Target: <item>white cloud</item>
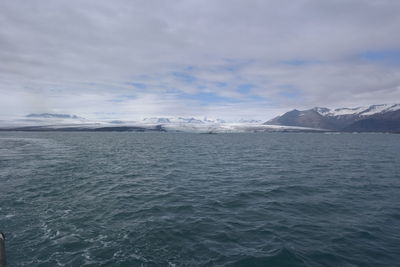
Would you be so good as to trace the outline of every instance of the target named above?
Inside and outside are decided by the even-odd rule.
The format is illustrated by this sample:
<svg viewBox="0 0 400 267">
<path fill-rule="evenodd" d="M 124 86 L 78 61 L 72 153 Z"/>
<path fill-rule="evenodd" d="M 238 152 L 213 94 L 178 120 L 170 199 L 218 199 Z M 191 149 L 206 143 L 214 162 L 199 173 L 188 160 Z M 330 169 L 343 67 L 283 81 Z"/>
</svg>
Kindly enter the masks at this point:
<svg viewBox="0 0 400 267">
<path fill-rule="evenodd" d="M 331 1 L 309 0 L 244 1 L 234 0 L 206 1 L 184 0 L 171 1 L 153 0 L 139 1 L 117 0 L 60 1 L 42 0 L 35 1 L 9 0 L 0 2 L 0 114 L 5 117 L 33 112 L 55 112 L 70 113 L 92 117 L 108 114 L 123 117 L 137 117 L 160 115 L 249 117 L 269 119 L 279 111 L 296 107 L 301 108 L 326 105 L 332 107 L 345 105 L 352 106 L 400 100 L 400 83 L 399 64 L 388 64 L 361 60 L 356 56 L 365 51 L 399 50 L 400 2 L 389 0 L 346 0 Z M 208 102 L 194 97 L 200 92 L 211 93 L 217 96 L 238 100 Z M 189 82 L 173 77 L 172 72 L 183 72 L 195 77 L 195 81 Z M 246 94 L 237 91 L 237 87 L 245 83 L 254 84 L 253 88 Z M 287 87 L 295 88 L 297 94 L 290 96 L 284 94 Z M 294 60 L 303 61 L 310 64 L 283 64 Z M 144 83 L 144 88 L 132 86 L 129 82 Z M 194 98 L 184 99 L 179 94 L 193 94 Z M 225 87 L 216 84 L 226 83 Z"/>
</svg>

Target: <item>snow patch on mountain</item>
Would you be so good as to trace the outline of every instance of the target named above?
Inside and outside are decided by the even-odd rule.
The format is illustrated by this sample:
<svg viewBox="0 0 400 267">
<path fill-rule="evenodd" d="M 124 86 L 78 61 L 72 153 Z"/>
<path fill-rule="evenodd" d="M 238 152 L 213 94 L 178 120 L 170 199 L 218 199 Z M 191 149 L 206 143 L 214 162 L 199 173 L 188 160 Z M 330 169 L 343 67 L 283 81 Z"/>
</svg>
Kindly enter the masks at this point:
<svg viewBox="0 0 400 267">
<path fill-rule="evenodd" d="M 318 107 L 314 108 L 314 110 L 323 116 L 327 116 L 331 117 L 338 116 L 355 115 L 360 116 L 368 116 L 380 113 L 383 113 L 393 111 L 400 110 L 400 104 L 383 104 L 379 105 L 374 105 L 366 107 L 346 108 L 341 108 L 330 110 L 332 109 Z"/>
</svg>

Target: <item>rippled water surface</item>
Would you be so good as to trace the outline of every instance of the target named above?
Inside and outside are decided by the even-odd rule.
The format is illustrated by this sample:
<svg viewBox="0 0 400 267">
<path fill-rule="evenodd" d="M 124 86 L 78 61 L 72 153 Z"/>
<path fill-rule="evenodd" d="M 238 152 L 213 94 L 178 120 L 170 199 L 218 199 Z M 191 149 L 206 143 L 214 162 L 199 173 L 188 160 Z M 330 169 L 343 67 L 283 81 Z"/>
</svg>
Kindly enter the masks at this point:
<svg viewBox="0 0 400 267">
<path fill-rule="evenodd" d="M 400 259 L 400 135 L 376 134 L 297 134 L 293 133 L 204 135 L 200 134 L 161 133 L 15 133 L 0 133 L 0 229 L 6 233 L 8 260 L 10 266 L 222 266 L 398 266 Z"/>
</svg>

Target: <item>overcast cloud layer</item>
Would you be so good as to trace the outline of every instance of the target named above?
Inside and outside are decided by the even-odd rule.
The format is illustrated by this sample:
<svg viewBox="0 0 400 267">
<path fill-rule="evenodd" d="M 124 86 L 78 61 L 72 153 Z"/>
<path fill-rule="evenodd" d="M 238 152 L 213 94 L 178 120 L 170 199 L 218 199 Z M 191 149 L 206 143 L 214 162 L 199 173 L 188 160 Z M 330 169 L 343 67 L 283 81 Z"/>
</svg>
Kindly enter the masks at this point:
<svg viewBox="0 0 400 267">
<path fill-rule="evenodd" d="M 240 0 L 176 0 L 172 1 L 156 0 L 135 1 L 131 0 L 70 0 L 66 1 L 46 0 L 2 0 L 0 6 L 0 116 L 5 117 L 46 112 L 75 114 L 90 118 L 110 118 L 135 119 L 152 116 L 205 116 L 229 119 L 252 118 L 266 120 L 284 111 L 294 108 L 310 108 L 316 106 L 338 107 L 400 102 L 400 0 L 280 0 L 272 1 Z"/>
</svg>

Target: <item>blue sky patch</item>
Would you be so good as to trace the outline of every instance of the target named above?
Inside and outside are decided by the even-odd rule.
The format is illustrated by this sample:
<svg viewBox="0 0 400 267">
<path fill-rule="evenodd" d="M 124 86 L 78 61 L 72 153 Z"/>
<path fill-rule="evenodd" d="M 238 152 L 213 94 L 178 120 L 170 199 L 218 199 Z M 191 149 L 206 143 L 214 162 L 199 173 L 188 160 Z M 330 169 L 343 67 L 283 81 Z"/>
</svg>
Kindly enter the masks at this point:
<svg viewBox="0 0 400 267">
<path fill-rule="evenodd" d="M 192 75 L 188 74 L 190 73 L 182 72 L 172 72 L 172 75 L 177 79 L 184 82 L 188 83 L 192 83 L 196 81 L 196 78 Z"/>
<path fill-rule="evenodd" d="M 216 82 L 216 84 L 215 82 L 216 86 L 222 88 L 227 86 L 228 84 L 225 82 Z"/>
<path fill-rule="evenodd" d="M 320 61 L 312 60 L 295 59 L 291 59 L 293 60 L 287 60 L 279 62 L 286 65 L 297 66 L 303 66 L 313 64 L 321 63 Z"/>
<path fill-rule="evenodd" d="M 110 100 L 108 101 L 115 103 L 120 103 L 126 101 L 130 99 L 134 99 L 136 97 L 133 95 L 118 95 L 117 97 Z"/>
<path fill-rule="evenodd" d="M 380 62 L 390 64 L 396 64 L 396 65 L 400 64 L 400 50 L 379 50 L 375 51 L 367 51 L 360 54 L 359 57 L 364 60 L 375 62 Z"/>
<path fill-rule="evenodd" d="M 141 89 L 145 89 L 147 86 L 144 84 L 142 83 L 132 82 L 127 84 L 134 86 L 136 88 Z"/>
<path fill-rule="evenodd" d="M 254 85 L 250 84 L 242 84 L 238 86 L 236 90 L 240 93 L 243 94 L 249 94 L 251 89 L 255 87 Z"/>
</svg>

